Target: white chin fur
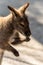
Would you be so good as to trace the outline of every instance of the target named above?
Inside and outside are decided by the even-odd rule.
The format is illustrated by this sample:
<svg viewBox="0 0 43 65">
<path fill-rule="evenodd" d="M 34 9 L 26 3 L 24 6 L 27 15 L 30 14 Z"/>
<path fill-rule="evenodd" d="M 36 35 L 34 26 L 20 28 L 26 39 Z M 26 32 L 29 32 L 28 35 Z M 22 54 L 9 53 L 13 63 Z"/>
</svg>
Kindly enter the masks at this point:
<svg viewBox="0 0 43 65">
<path fill-rule="evenodd" d="M 19 32 L 18 32 L 20 40 L 22 41 L 23 40 L 27 38 L 22 34 Z M 14 38 L 14 33 L 10 38 L 8 43 L 10 43 L 16 40 Z"/>
<path fill-rule="evenodd" d="M 20 40 L 22 40 L 26 39 L 26 36 L 20 33 L 19 34 Z"/>
</svg>

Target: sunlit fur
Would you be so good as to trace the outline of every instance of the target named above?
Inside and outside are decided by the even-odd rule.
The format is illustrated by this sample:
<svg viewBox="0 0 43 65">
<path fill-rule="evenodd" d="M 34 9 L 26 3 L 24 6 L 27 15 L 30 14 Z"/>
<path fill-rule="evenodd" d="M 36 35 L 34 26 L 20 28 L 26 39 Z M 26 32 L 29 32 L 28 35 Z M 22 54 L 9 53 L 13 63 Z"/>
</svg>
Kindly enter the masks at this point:
<svg viewBox="0 0 43 65">
<path fill-rule="evenodd" d="M 10 48 L 9 49 L 11 48 L 12 53 L 14 50 L 9 44 L 8 43 L 9 39 L 13 34 L 14 33 L 16 32 L 14 31 L 19 31 L 19 32 L 27 37 L 31 35 L 30 28 L 29 29 L 29 24 L 26 14 L 25 16 L 25 11 L 29 4 L 30 3 L 26 3 L 26 4 L 22 6 L 22 7 L 17 10 L 10 6 L 7 7 L 9 8 L 11 12 L 8 16 L 4 17 L 0 17 L 0 45 L 2 44 L 2 49 L 3 47 L 5 49 L 7 45 L 8 47 L 8 44 Z M 23 8 L 24 8 L 24 9 L 23 10 Z M 15 34 L 14 35 L 15 37 Z M 12 49 L 13 49 L 13 50 L 12 51 Z M 15 52 L 14 51 L 14 53 L 15 53 Z M 1 46 L 0 46 L 0 47 L 1 47 Z"/>
</svg>

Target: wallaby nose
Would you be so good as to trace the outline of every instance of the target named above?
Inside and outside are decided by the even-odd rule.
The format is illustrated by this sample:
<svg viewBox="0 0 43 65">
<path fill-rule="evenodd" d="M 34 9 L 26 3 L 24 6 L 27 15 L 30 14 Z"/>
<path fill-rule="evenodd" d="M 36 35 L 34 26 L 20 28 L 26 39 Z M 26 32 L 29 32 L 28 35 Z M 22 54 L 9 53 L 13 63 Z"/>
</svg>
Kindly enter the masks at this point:
<svg viewBox="0 0 43 65">
<path fill-rule="evenodd" d="M 32 35 L 31 34 L 31 31 L 29 30 L 30 31 L 25 31 L 25 35 L 28 36 Z"/>
</svg>

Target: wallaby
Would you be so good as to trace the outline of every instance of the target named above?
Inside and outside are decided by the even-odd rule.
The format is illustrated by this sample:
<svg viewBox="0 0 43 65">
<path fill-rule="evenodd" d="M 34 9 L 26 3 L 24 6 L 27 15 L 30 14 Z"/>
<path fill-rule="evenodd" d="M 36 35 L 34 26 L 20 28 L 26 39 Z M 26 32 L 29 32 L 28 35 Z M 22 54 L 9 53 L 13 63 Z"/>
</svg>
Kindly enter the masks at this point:
<svg viewBox="0 0 43 65">
<path fill-rule="evenodd" d="M 9 50 L 10 48 L 11 50 L 17 57 L 19 55 L 17 51 L 11 46 L 10 46 L 9 42 L 8 44 L 9 39 L 13 34 L 14 33 L 17 31 L 18 31 L 22 34 L 27 38 L 31 35 L 31 32 L 29 27 L 29 23 L 27 17 L 25 13 L 26 8 L 29 6 L 29 3 L 24 4 L 22 7 L 21 7 L 18 9 L 16 9 L 10 6 L 8 6 L 8 8 L 10 11 L 11 12 L 8 16 L 4 17 L 0 17 L 0 47 L 2 43 L 2 48 L 4 48 L 5 50 L 6 46 L 9 46 Z M 15 35 L 14 34 L 14 36 L 15 36 Z"/>
</svg>

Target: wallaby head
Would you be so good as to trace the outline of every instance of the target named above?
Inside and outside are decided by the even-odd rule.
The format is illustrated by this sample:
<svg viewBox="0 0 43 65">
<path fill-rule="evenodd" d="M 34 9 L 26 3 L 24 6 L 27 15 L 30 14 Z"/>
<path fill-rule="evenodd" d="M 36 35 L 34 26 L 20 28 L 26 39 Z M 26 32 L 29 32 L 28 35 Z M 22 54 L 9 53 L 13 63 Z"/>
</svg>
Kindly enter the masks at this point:
<svg viewBox="0 0 43 65">
<path fill-rule="evenodd" d="M 28 37 L 32 34 L 31 33 L 29 25 L 29 22 L 25 13 L 26 9 L 29 5 L 29 3 L 24 4 L 22 7 L 21 7 L 18 9 L 12 8 L 14 7 L 8 6 L 8 7 L 14 16 L 14 25 L 15 29 L 19 31 L 21 33 L 27 37 Z"/>
</svg>

